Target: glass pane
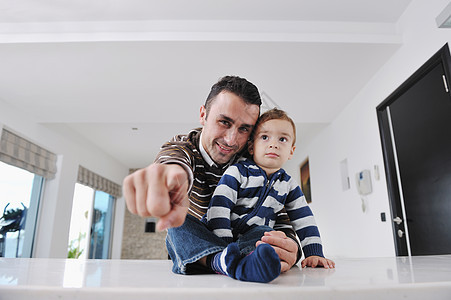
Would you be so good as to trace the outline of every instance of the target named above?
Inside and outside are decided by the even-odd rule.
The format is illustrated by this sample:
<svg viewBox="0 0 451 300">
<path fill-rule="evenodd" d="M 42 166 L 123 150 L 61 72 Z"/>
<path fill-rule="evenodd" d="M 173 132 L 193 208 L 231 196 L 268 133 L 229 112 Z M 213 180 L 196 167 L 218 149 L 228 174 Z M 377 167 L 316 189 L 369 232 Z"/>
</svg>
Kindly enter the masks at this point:
<svg viewBox="0 0 451 300">
<path fill-rule="evenodd" d="M 114 197 L 113 197 L 106 193 L 101 191 L 96 191 L 95 194 L 94 206 L 94 210 L 92 222 L 92 229 L 90 254 L 89 258 L 104 259 L 109 258 L 110 240 L 112 228 L 112 217 L 113 213 Z"/>
<path fill-rule="evenodd" d="M 94 190 L 87 186 L 76 183 L 75 187 L 72 210 L 69 237 L 68 254 L 68 258 L 88 258 L 87 253 L 89 245 L 90 233 L 92 214 L 92 209 Z"/>
<path fill-rule="evenodd" d="M 0 257 L 31 257 L 32 246 L 34 237 L 35 227 L 41 190 L 44 180 L 43 178 L 32 173 L 16 167 L 0 162 Z"/>
</svg>

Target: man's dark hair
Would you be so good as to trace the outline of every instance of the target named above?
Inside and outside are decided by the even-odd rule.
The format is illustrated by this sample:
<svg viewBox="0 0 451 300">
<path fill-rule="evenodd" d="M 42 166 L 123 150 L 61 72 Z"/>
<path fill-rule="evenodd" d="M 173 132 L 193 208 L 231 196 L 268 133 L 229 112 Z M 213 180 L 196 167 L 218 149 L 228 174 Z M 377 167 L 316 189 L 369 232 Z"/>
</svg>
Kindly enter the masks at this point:
<svg viewBox="0 0 451 300">
<path fill-rule="evenodd" d="M 236 76 L 226 76 L 221 78 L 217 83 L 213 85 L 209 94 L 206 100 L 205 105 L 207 116 L 210 109 L 211 104 L 214 100 L 217 95 L 223 91 L 227 91 L 233 93 L 238 96 L 242 98 L 247 104 L 261 105 L 261 98 L 258 89 L 255 85 L 243 78 Z"/>
</svg>

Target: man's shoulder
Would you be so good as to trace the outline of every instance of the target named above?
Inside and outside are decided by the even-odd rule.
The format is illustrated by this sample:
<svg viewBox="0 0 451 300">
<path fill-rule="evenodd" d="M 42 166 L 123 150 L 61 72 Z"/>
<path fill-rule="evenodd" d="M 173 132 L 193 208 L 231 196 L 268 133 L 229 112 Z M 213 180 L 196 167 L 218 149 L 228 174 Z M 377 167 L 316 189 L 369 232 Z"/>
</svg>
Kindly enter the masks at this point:
<svg viewBox="0 0 451 300">
<path fill-rule="evenodd" d="M 195 145 L 198 144 L 199 138 L 200 138 L 201 128 L 197 128 L 193 129 L 186 134 L 179 134 L 174 136 L 168 143 L 173 143 L 182 144 L 186 143 L 187 144 L 191 144 Z"/>
<path fill-rule="evenodd" d="M 192 130 L 186 134 L 179 134 L 174 136 L 168 141 L 161 146 L 161 150 L 163 151 L 167 149 L 181 149 L 185 151 L 194 152 L 198 152 L 199 150 L 200 129 L 197 129 L 197 128 Z"/>
<path fill-rule="evenodd" d="M 180 134 L 175 136 L 169 141 L 163 144 L 154 162 L 165 163 L 170 162 L 174 162 L 174 160 L 183 160 L 183 162 L 192 165 L 201 158 L 198 148 L 198 142 L 200 134 L 200 129 L 193 129 L 187 134 Z"/>
</svg>

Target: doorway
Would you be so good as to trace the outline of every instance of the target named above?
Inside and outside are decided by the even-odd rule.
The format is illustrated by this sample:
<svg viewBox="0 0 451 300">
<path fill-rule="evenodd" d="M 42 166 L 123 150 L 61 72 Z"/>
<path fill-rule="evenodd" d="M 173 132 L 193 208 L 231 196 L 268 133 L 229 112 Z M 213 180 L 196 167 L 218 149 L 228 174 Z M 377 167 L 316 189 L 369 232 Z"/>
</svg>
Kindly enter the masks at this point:
<svg viewBox="0 0 451 300">
<path fill-rule="evenodd" d="M 451 254 L 451 194 L 451 101 L 450 86 L 451 62 L 449 49 L 447 43 L 404 83 L 377 107 L 377 111 L 386 171 L 389 196 L 393 219 L 393 233 L 398 256 Z"/>
<path fill-rule="evenodd" d="M 115 198 L 107 193 L 92 188 L 78 183 L 75 186 L 68 247 L 68 258 L 80 258 L 105 259 L 110 258 L 111 242 L 113 227 L 113 218 Z"/>
<path fill-rule="evenodd" d="M 32 257 L 33 248 L 35 237 L 36 221 L 38 217 L 39 205 L 45 179 L 43 177 L 18 167 L 4 163 L 0 161 L 0 257 L 17 258 L 28 258 Z"/>
</svg>

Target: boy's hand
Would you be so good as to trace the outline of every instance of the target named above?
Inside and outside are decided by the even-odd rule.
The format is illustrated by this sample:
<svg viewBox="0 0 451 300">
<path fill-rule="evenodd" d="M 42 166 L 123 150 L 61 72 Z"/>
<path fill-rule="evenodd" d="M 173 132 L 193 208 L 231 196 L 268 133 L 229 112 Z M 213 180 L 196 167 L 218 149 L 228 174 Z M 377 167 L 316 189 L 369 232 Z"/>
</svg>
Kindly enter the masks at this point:
<svg viewBox="0 0 451 300">
<path fill-rule="evenodd" d="M 301 262 L 301 266 L 302 268 L 306 267 L 310 267 L 314 268 L 318 266 L 323 266 L 324 268 L 329 269 L 335 268 L 335 264 L 332 260 L 328 259 L 318 256 L 311 256 L 306 258 Z"/>
</svg>

